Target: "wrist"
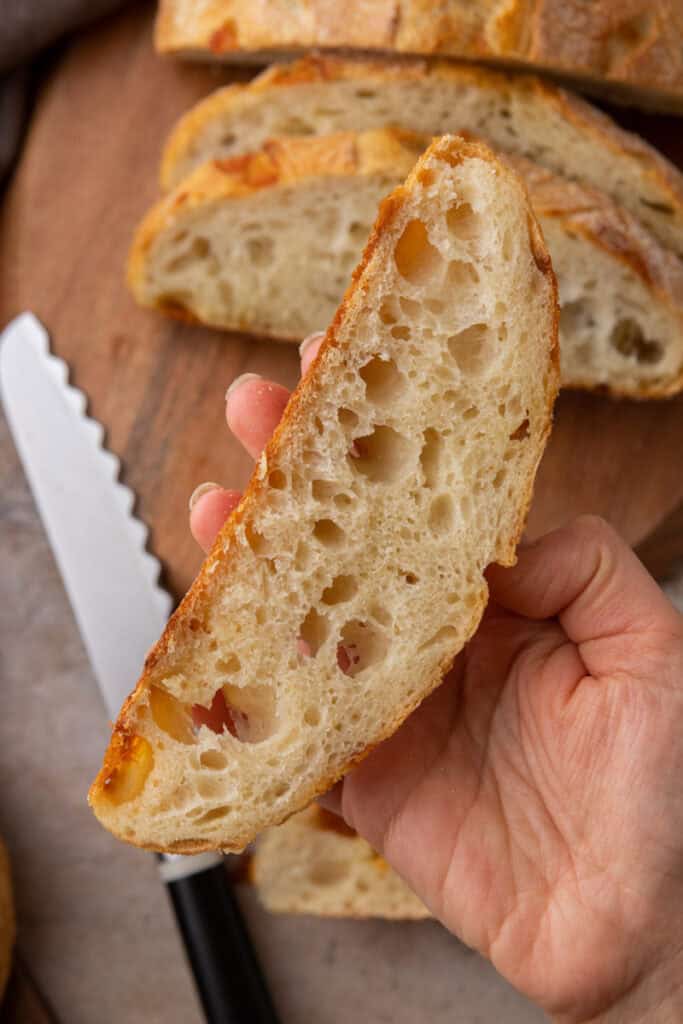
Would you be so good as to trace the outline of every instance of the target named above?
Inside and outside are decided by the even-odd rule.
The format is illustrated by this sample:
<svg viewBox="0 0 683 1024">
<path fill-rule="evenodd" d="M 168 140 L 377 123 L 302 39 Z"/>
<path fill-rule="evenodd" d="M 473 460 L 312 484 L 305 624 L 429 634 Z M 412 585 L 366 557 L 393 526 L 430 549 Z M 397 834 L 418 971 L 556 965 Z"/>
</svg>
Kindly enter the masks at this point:
<svg viewBox="0 0 683 1024">
<path fill-rule="evenodd" d="M 669 961 L 663 961 L 642 977 L 621 996 L 603 1010 L 590 1016 L 561 1016 L 555 1019 L 557 1024 L 680 1024 L 683 1020 L 683 953 Z"/>
</svg>

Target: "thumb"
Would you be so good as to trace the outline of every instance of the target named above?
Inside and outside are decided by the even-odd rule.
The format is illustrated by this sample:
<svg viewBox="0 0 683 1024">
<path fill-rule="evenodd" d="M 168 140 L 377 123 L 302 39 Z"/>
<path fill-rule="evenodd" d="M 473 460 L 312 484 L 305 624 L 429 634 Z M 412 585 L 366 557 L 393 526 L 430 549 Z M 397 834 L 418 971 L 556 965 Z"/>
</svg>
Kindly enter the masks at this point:
<svg viewBox="0 0 683 1024">
<path fill-rule="evenodd" d="M 642 641 L 657 635 L 681 643 L 681 617 L 623 539 L 602 518 L 583 516 L 518 551 L 518 564 L 508 569 L 492 565 L 486 573 L 492 598 L 506 609 L 532 619 L 558 618 L 568 636 L 579 648 L 584 663 L 592 676 L 611 673 L 633 665 L 633 655 L 644 659 L 654 647 Z"/>
</svg>

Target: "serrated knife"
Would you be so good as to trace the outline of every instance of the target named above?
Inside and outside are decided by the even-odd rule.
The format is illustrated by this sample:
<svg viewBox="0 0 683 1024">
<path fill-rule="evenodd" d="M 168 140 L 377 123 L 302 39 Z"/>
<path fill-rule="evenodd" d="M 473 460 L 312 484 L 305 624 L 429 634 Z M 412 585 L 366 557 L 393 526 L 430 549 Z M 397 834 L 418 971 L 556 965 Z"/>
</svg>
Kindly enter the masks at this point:
<svg viewBox="0 0 683 1024">
<path fill-rule="evenodd" d="M 69 385 L 67 364 L 50 353 L 48 333 L 31 313 L 23 313 L 8 326 L 0 338 L 0 392 L 9 424 L 109 715 L 113 719 L 135 683 L 147 651 L 160 635 L 172 608 L 171 596 L 158 585 L 159 563 L 146 549 L 147 529 L 132 513 L 135 495 L 118 481 L 120 466 L 118 459 L 103 447 L 104 429 L 86 414 L 86 398 L 82 392 Z M 219 853 L 159 857 L 160 874 L 168 889 L 208 1024 L 277 1024 L 277 1017 Z"/>
</svg>

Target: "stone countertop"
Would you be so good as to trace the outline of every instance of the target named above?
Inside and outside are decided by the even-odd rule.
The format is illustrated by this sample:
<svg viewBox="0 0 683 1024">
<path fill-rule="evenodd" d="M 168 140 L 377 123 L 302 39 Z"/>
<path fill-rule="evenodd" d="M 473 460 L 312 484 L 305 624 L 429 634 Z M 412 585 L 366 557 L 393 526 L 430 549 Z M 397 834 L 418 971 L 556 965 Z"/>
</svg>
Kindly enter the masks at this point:
<svg viewBox="0 0 683 1024">
<path fill-rule="evenodd" d="M 173 919 L 151 855 L 118 843 L 96 823 L 86 804 L 86 789 L 100 762 L 108 731 L 106 716 L 54 562 L 5 423 L 0 418 L 0 640 L 3 713 L 0 717 L 0 828 L 12 856 L 17 907 L 19 952 L 60 1021 L 70 1024 L 192 1024 L 202 1019 Z M 494 1024 L 530 1024 L 545 1018 L 496 974 L 492 967 L 433 922 L 409 923 L 365 922 L 268 915 L 248 886 L 239 886 L 239 896 L 283 1024 L 346 1024 L 351 1020 L 372 1024 Z"/>
</svg>

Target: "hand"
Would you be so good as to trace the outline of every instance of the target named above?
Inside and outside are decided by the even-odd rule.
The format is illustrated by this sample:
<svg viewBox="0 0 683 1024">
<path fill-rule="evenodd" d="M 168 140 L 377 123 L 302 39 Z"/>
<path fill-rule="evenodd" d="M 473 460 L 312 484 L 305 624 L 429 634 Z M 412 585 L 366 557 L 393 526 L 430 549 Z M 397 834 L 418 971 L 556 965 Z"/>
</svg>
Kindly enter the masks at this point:
<svg viewBox="0 0 683 1024">
<path fill-rule="evenodd" d="M 683 1020 L 683 621 L 625 543 L 601 520 L 586 517 L 521 548 L 515 568 L 490 567 L 487 576 L 492 597 L 481 626 L 442 685 L 399 729 L 346 777 L 327 798 L 353 827 L 381 852 L 449 929 L 488 958 L 515 986 L 563 1022 Z M 257 457 L 282 414 L 288 395 L 283 387 L 254 378 L 239 381 L 226 400 L 228 425 L 253 457 Z M 240 495 L 214 486 L 192 504 L 191 529 L 206 550 Z M 318 348 L 317 338 L 303 352 L 304 373 Z"/>
</svg>

